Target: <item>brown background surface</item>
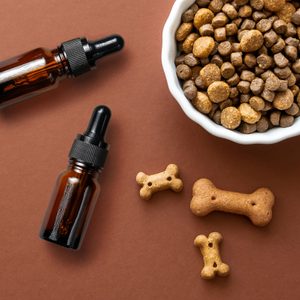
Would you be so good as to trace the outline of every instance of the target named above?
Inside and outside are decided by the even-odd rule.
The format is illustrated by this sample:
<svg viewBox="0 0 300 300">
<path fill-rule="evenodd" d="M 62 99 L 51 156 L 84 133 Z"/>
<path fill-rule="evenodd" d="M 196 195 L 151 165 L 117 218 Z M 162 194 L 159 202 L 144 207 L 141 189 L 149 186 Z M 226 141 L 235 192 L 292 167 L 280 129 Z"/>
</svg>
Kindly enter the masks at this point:
<svg viewBox="0 0 300 300">
<path fill-rule="evenodd" d="M 121 33 L 126 40 L 126 49 L 121 53 L 103 60 L 98 66 L 98 70 L 79 79 L 66 81 L 56 90 L 1 111 L 0 116 L 0 143 L 1 147 L 0 172 L 1 191 L 0 201 L 0 299 L 143 299 L 299 299 L 300 291 L 300 244 L 299 195 L 300 137 L 270 146 L 243 146 L 213 137 L 187 118 L 168 92 L 160 61 L 162 27 L 174 1 L 119 0 L 115 1 L 52 0 L 40 1 L 1 0 L 0 18 L 1 60 L 39 46 L 53 47 L 62 41 L 84 35 L 92 39 L 112 33 Z M 66 167 L 68 151 L 75 135 L 83 130 L 94 106 L 102 103 L 110 105 L 113 117 L 108 136 L 111 146 L 111 153 L 102 177 L 102 192 L 82 250 L 78 252 L 71 252 L 42 241 L 38 237 L 39 228 L 57 175 Z M 272 222 L 264 229 L 256 228 L 244 217 L 218 213 L 202 218 L 194 217 L 189 209 L 192 184 L 199 177 L 207 177 L 223 188 L 249 192 L 262 185 L 270 187 L 276 195 L 276 205 Z M 223 260 L 231 266 L 231 276 L 208 282 L 201 279 L 199 275 L 202 265 L 201 255 L 193 245 L 193 238 L 200 233 L 207 234 L 212 231 L 220 231 L 224 237 L 222 248 Z M 163 170 L 170 161 L 179 164 L 185 188 L 181 194 L 166 192 L 158 194 L 148 203 L 139 199 L 135 176 L 141 170 L 150 173 Z"/>
</svg>

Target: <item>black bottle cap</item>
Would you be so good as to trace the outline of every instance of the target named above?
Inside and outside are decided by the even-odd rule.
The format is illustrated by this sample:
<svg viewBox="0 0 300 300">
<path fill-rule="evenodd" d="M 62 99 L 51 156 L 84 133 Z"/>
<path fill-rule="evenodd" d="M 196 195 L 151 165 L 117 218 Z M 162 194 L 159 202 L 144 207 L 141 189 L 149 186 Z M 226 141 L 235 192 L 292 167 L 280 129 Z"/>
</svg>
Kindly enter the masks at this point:
<svg viewBox="0 0 300 300">
<path fill-rule="evenodd" d="M 96 169 L 102 169 L 104 165 L 109 149 L 109 145 L 105 142 L 105 135 L 109 121 L 111 116 L 111 112 L 109 108 L 105 106 L 97 106 L 94 110 L 87 129 L 84 134 L 79 134 L 75 140 L 69 154 L 69 159 L 74 159 L 90 166 Z"/>
<path fill-rule="evenodd" d="M 124 41 L 122 37 L 118 35 L 112 35 L 102 39 L 94 41 L 89 41 L 85 38 L 78 38 L 62 43 L 60 47 L 68 61 L 70 72 L 75 77 L 87 72 L 91 70 L 91 68 L 95 66 L 96 61 L 104 56 L 120 50 L 124 47 Z"/>
</svg>

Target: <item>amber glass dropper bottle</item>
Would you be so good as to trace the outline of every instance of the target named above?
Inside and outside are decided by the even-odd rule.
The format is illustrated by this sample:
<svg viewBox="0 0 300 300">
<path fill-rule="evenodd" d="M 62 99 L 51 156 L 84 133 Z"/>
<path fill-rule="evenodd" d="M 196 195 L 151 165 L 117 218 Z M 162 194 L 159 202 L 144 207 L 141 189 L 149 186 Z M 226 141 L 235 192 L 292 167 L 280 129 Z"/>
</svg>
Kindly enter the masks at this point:
<svg viewBox="0 0 300 300">
<path fill-rule="evenodd" d="M 97 60 L 108 54 L 121 50 L 124 45 L 124 41 L 120 35 L 113 35 L 103 39 L 94 41 L 89 41 L 85 38 L 77 38 L 63 43 L 57 48 L 53 50 L 42 48 L 38 48 L 0 63 L 0 109 L 4 107 L 42 93 L 57 86 L 58 82 L 63 78 L 70 77 L 76 77 L 93 69 Z"/>
<path fill-rule="evenodd" d="M 79 249 L 80 247 L 93 212 L 95 204 L 100 192 L 100 187 L 98 177 L 104 165 L 109 150 L 109 146 L 105 141 L 105 134 L 111 115 L 110 109 L 102 105 L 95 108 L 88 127 L 84 134 L 79 134 L 75 140 L 69 154 L 69 165 L 66 171 L 61 174 L 58 179 L 47 211 L 40 231 L 40 237 L 46 240 L 68 248 Z"/>
</svg>

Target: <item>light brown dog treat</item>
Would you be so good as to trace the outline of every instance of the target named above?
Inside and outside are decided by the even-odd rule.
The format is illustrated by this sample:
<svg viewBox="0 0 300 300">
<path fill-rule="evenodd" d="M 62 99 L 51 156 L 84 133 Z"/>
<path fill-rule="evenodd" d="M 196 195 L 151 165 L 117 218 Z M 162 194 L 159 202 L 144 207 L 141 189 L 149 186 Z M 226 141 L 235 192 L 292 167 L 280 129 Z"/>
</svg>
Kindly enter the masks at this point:
<svg viewBox="0 0 300 300">
<path fill-rule="evenodd" d="M 264 89 L 260 96 L 265 100 L 269 102 L 273 102 L 273 101 L 275 97 L 275 92 L 273 92 L 265 88 Z"/>
<path fill-rule="evenodd" d="M 216 275 L 224 277 L 229 275 L 230 269 L 228 265 L 222 262 L 220 255 L 219 245 L 223 239 L 221 234 L 217 232 L 211 232 L 207 238 L 205 235 L 199 235 L 195 238 L 194 243 L 195 246 L 200 248 L 201 253 L 203 257 L 204 266 L 201 272 L 201 277 L 204 279 L 213 279 Z"/>
<path fill-rule="evenodd" d="M 224 27 L 219 27 L 221 28 L 216 28 L 214 33 L 214 37 L 217 42 L 221 42 L 226 40 L 226 28 Z"/>
<path fill-rule="evenodd" d="M 267 15 L 262 11 L 255 11 L 252 16 L 252 17 L 255 22 L 259 22 L 262 18 L 263 19 L 267 18 Z"/>
<path fill-rule="evenodd" d="M 182 86 L 183 90 L 184 90 L 189 87 L 195 85 L 193 80 L 188 80 L 184 82 Z"/>
<path fill-rule="evenodd" d="M 288 80 L 288 87 L 291 87 L 295 85 L 297 80 L 294 74 L 293 73 L 288 77 L 287 82 Z"/>
<path fill-rule="evenodd" d="M 258 50 L 258 55 L 263 55 L 261 54 L 268 55 L 269 52 L 267 47 L 264 45 Z"/>
<path fill-rule="evenodd" d="M 281 113 L 280 111 L 275 111 L 271 113 L 270 116 L 270 121 L 273 126 L 279 126 L 280 121 Z"/>
<path fill-rule="evenodd" d="M 242 52 L 233 52 L 232 54 L 231 52 L 230 60 L 231 62 L 235 67 L 239 67 L 243 65 L 243 59 Z"/>
<path fill-rule="evenodd" d="M 244 57 L 244 62 L 249 68 L 253 68 L 257 65 L 256 58 L 254 54 L 247 53 Z"/>
<path fill-rule="evenodd" d="M 288 67 L 284 67 L 286 68 L 274 68 L 274 72 L 277 76 L 278 77 L 281 79 L 288 79 L 288 78 L 292 73 L 290 68 Z"/>
<path fill-rule="evenodd" d="M 208 8 L 212 11 L 212 12 L 217 13 L 221 11 L 224 4 L 225 3 L 221 0 L 212 0 L 210 3 Z"/>
<path fill-rule="evenodd" d="M 271 48 L 278 40 L 279 37 L 274 30 L 270 30 L 270 31 L 264 34 L 265 45 L 267 48 Z"/>
<path fill-rule="evenodd" d="M 262 111 L 264 108 L 265 104 L 264 100 L 260 97 L 254 96 L 249 99 L 249 105 L 256 111 Z"/>
<path fill-rule="evenodd" d="M 256 124 L 257 128 L 257 132 L 258 132 L 262 133 L 267 131 L 269 128 L 269 122 L 267 118 L 263 116 Z"/>
<path fill-rule="evenodd" d="M 284 128 L 289 127 L 293 125 L 294 121 L 295 120 L 293 116 L 287 115 L 283 115 L 282 117 L 281 115 L 280 122 L 279 126 Z"/>
<path fill-rule="evenodd" d="M 234 19 L 238 17 L 238 13 L 234 6 L 228 3 L 227 3 L 223 6 L 222 10 L 230 19 Z"/>
<path fill-rule="evenodd" d="M 189 35 L 193 28 L 193 27 L 192 23 L 182 23 L 179 27 L 176 32 L 176 40 L 179 41 L 184 41 L 188 35 Z"/>
<path fill-rule="evenodd" d="M 256 29 L 263 33 L 267 32 L 268 31 L 272 28 L 272 24 L 273 24 L 271 20 L 269 19 L 263 19 L 259 21 L 256 25 Z"/>
<path fill-rule="evenodd" d="M 288 37 L 285 41 L 286 45 L 295 46 L 293 47 L 298 47 L 299 45 L 299 39 L 291 37 Z"/>
<path fill-rule="evenodd" d="M 248 124 L 243 122 L 241 126 L 239 128 L 240 132 L 244 133 L 245 134 L 250 134 L 255 132 L 256 130 L 256 124 Z"/>
<path fill-rule="evenodd" d="M 221 69 L 221 75 L 226 79 L 228 79 L 232 77 L 235 73 L 235 69 L 233 65 L 230 62 L 226 62 L 222 64 Z"/>
<path fill-rule="evenodd" d="M 277 15 L 279 18 L 279 19 L 283 20 L 287 23 L 290 23 L 294 14 L 296 11 L 295 6 L 290 3 L 285 3 L 285 5 L 279 10 L 278 8 Z"/>
<path fill-rule="evenodd" d="M 238 91 L 242 94 L 248 94 L 250 91 L 250 82 L 246 81 L 243 81 L 243 80 L 239 82 L 237 86 Z"/>
<path fill-rule="evenodd" d="M 188 80 L 191 76 L 191 70 L 189 66 L 188 68 L 188 66 L 184 64 L 181 64 L 177 66 L 176 71 L 178 78 L 182 79 L 183 80 Z"/>
<path fill-rule="evenodd" d="M 273 62 L 273 58 L 265 54 L 262 54 L 257 57 L 257 63 L 259 67 L 265 70 L 269 69 L 272 66 Z"/>
<path fill-rule="evenodd" d="M 274 54 L 279 52 L 283 50 L 284 49 L 286 45 L 284 40 L 281 38 L 279 38 L 277 42 L 271 47 L 271 50 Z"/>
<path fill-rule="evenodd" d="M 213 36 L 214 32 L 214 29 L 212 25 L 210 24 L 205 24 L 201 26 L 199 30 L 201 36 Z"/>
<path fill-rule="evenodd" d="M 180 192 L 183 188 L 183 184 L 182 180 L 178 177 L 179 175 L 179 170 L 178 166 L 174 164 L 169 164 L 165 171 L 152 175 L 148 175 L 142 172 L 139 172 L 136 177 L 136 182 L 143 187 L 140 190 L 140 197 L 145 200 L 149 200 L 154 193 L 161 191 L 170 189 L 175 192 Z"/>
<path fill-rule="evenodd" d="M 238 109 L 232 106 L 231 106 L 222 110 L 221 115 L 221 124 L 226 128 L 232 130 L 236 129 L 240 124 L 241 122 L 241 115 Z"/>
<path fill-rule="evenodd" d="M 223 60 L 221 56 L 216 54 L 217 55 L 215 55 L 211 58 L 211 62 L 212 64 L 216 64 L 220 69 L 223 64 Z"/>
<path fill-rule="evenodd" d="M 256 78 L 252 81 L 250 85 L 250 89 L 254 95 L 260 95 L 264 89 L 264 81 L 260 78 L 256 77 L 258 78 Z"/>
<path fill-rule="evenodd" d="M 243 80 L 251 82 L 255 79 L 255 74 L 253 72 L 246 70 L 242 71 L 242 72 L 240 77 L 242 81 Z"/>
<path fill-rule="evenodd" d="M 214 18 L 214 13 L 210 10 L 206 8 L 200 8 L 195 15 L 194 20 L 194 26 L 199 30 L 200 27 L 205 24 L 211 23 L 213 18 Z"/>
<path fill-rule="evenodd" d="M 252 52 L 256 51 L 262 47 L 264 42 L 264 38 L 261 32 L 257 30 L 251 30 L 247 32 L 246 32 L 241 39 L 241 47 L 243 52 Z"/>
<path fill-rule="evenodd" d="M 273 23 L 273 27 L 276 33 L 282 35 L 284 35 L 286 33 L 287 29 L 287 23 L 284 21 L 280 19 L 278 20 L 277 20 Z"/>
<path fill-rule="evenodd" d="M 241 18 L 237 18 L 233 20 L 232 19 L 232 23 L 236 24 L 238 28 L 240 26 L 243 21 L 243 19 Z"/>
<path fill-rule="evenodd" d="M 289 62 L 289 61 L 282 53 L 278 53 L 274 55 L 274 61 L 276 65 L 280 68 L 284 68 L 284 67 L 288 66 Z"/>
<path fill-rule="evenodd" d="M 235 86 L 239 83 L 240 79 L 239 75 L 236 73 L 232 76 L 232 77 L 227 80 L 227 82 L 231 87 L 234 86 Z"/>
<path fill-rule="evenodd" d="M 278 78 L 278 77 L 274 75 L 274 76 L 267 78 L 267 79 L 265 83 L 265 88 L 270 91 L 274 92 L 276 91 L 280 88 L 281 82 Z"/>
<path fill-rule="evenodd" d="M 295 85 L 291 87 L 290 88 L 295 98 L 297 96 L 300 90 L 300 88 L 296 85 Z"/>
<path fill-rule="evenodd" d="M 240 112 L 242 120 L 243 121 L 249 124 L 253 124 L 258 122 L 261 117 L 261 112 L 258 112 L 253 109 L 248 103 L 242 103 L 238 108 Z"/>
<path fill-rule="evenodd" d="M 273 72 L 269 70 L 266 71 L 261 74 L 261 78 L 265 81 L 270 77 L 271 77 L 275 76 Z"/>
<path fill-rule="evenodd" d="M 241 52 L 241 47 L 240 43 L 232 43 L 232 52 Z"/>
<path fill-rule="evenodd" d="M 294 96 L 291 90 L 289 88 L 288 90 L 284 92 L 277 92 L 273 102 L 273 105 L 276 109 L 281 110 L 285 110 L 289 109 L 292 105 L 294 100 Z"/>
<path fill-rule="evenodd" d="M 226 56 L 230 55 L 230 54 L 232 50 L 232 46 L 230 42 L 228 41 L 223 41 L 225 42 L 221 42 L 218 46 L 218 51 L 222 56 Z"/>
<path fill-rule="evenodd" d="M 222 12 L 218 13 L 212 20 L 211 25 L 214 27 L 212 28 L 217 28 L 224 27 L 228 22 L 229 21 L 227 16 Z"/>
<path fill-rule="evenodd" d="M 299 106 L 295 103 L 293 103 L 291 107 L 289 109 L 285 110 L 285 111 L 288 115 L 295 116 L 299 113 L 300 109 L 299 111 Z"/>
<path fill-rule="evenodd" d="M 208 114 L 211 112 L 212 108 L 212 102 L 211 102 L 206 94 L 201 92 L 197 92 L 197 94 L 195 98 L 194 98 L 192 102 L 195 108 L 202 113 L 207 114 Z"/>
<path fill-rule="evenodd" d="M 283 92 L 287 90 L 288 88 L 288 84 L 287 80 L 280 80 L 280 86 L 277 91 L 279 92 Z"/>
<path fill-rule="evenodd" d="M 240 97 L 240 103 L 248 103 L 251 97 L 250 94 L 241 94 Z"/>
<path fill-rule="evenodd" d="M 211 54 L 215 47 L 215 41 L 210 37 L 200 37 L 194 42 L 193 49 L 193 54 L 197 57 L 203 59 L 201 58 L 206 58 Z"/>
<path fill-rule="evenodd" d="M 222 81 L 215 81 L 208 87 L 207 92 L 210 100 L 215 103 L 219 103 L 224 101 L 228 99 L 230 94 L 230 88 L 228 84 Z"/>
<path fill-rule="evenodd" d="M 240 28 L 242 30 L 250 30 L 255 29 L 256 24 L 255 21 L 249 19 L 245 19 L 241 25 Z"/>
<path fill-rule="evenodd" d="M 245 194 L 217 189 L 209 179 L 199 179 L 194 183 L 193 190 L 193 196 L 190 205 L 191 211 L 198 216 L 205 216 L 214 211 L 220 211 L 244 215 L 250 219 L 255 226 L 265 226 L 272 220 L 272 208 L 274 204 L 274 195 L 268 188 L 260 188 L 251 194 Z"/>
<path fill-rule="evenodd" d="M 289 45 L 284 48 L 284 50 L 286 55 L 289 60 L 293 62 L 297 60 L 298 56 L 298 51 L 297 47 Z"/>
<path fill-rule="evenodd" d="M 207 65 L 201 69 L 200 74 L 200 76 L 204 85 L 206 88 L 216 81 L 220 81 L 221 79 L 221 72 L 219 67 L 215 64 L 209 64 Z"/>
<path fill-rule="evenodd" d="M 284 5 L 286 4 L 286 0 L 264 0 L 264 8 L 272 12 L 277 12 L 283 9 Z"/>
<path fill-rule="evenodd" d="M 252 8 L 253 7 L 255 10 L 259 10 L 258 11 L 263 9 L 264 7 L 264 0 L 250 0 L 250 4 Z"/>
<path fill-rule="evenodd" d="M 247 18 L 251 16 L 252 14 L 252 7 L 248 5 L 243 5 L 245 6 L 241 6 L 238 12 L 239 17 L 243 18 Z"/>
<path fill-rule="evenodd" d="M 192 52 L 193 51 L 193 47 L 194 43 L 199 37 L 199 35 L 195 33 L 192 33 L 188 35 L 184 41 L 182 45 L 182 50 L 187 54 Z"/>
</svg>

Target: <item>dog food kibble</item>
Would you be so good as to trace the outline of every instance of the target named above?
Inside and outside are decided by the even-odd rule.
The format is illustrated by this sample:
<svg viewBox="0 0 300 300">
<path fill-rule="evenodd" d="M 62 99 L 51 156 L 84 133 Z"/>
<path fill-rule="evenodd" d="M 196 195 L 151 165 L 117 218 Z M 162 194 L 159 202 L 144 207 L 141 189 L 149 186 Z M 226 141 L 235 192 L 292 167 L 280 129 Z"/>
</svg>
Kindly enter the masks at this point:
<svg viewBox="0 0 300 300">
<path fill-rule="evenodd" d="M 175 35 L 178 45 L 179 54 L 175 61 L 177 77 L 181 80 L 184 94 L 196 109 L 227 129 L 240 131 L 245 134 L 250 134 L 254 132 L 264 132 L 273 127 L 279 126 L 284 127 L 291 126 L 300 114 L 300 59 L 298 55 L 300 51 L 300 5 L 297 1 L 277 0 L 198 0 L 183 13 L 180 25 L 177 30 Z"/>
</svg>

